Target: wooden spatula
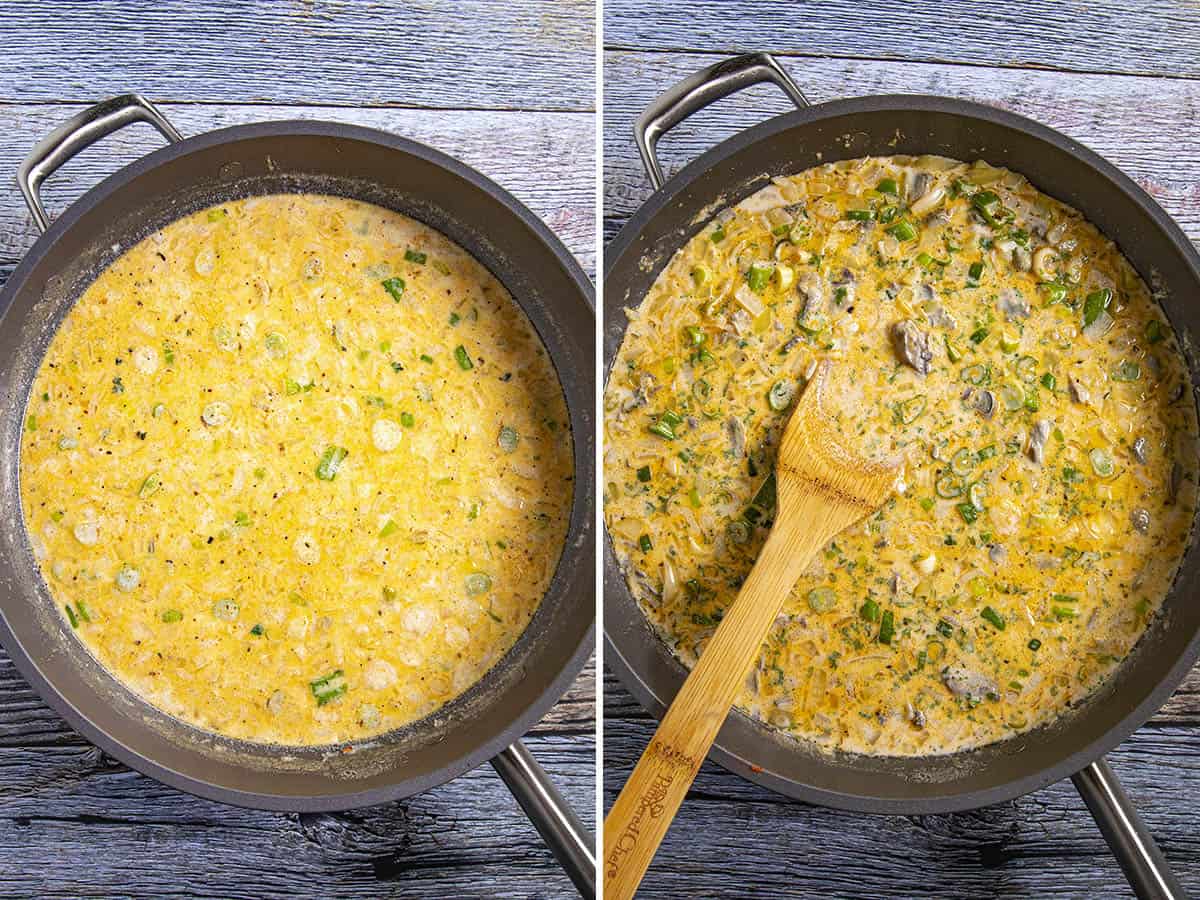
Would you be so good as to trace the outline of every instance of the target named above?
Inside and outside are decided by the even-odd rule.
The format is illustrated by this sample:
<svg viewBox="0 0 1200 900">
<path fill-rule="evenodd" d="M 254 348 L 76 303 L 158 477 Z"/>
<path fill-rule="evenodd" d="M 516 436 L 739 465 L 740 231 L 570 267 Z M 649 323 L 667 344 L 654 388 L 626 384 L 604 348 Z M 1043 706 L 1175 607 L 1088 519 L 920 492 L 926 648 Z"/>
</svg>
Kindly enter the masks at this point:
<svg viewBox="0 0 1200 900">
<path fill-rule="evenodd" d="M 847 446 L 848 440 L 822 408 L 822 393 L 828 377 L 828 363 L 821 364 L 799 401 L 784 432 L 776 464 L 777 508 L 774 525 L 748 578 L 661 722 L 655 734 L 607 816 L 604 829 L 605 900 L 625 900 L 632 897 L 731 708 L 786 597 L 815 554 L 835 536 L 879 508 L 893 491 L 897 466 L 863 461 Z"/>
</svg>

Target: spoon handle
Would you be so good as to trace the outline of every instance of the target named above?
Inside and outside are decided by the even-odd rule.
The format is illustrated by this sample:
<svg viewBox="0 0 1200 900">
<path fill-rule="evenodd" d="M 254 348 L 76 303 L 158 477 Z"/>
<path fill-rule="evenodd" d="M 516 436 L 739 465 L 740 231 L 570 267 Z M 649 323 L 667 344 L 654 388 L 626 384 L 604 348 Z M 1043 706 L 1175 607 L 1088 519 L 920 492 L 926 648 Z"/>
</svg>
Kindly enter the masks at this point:
<svg viewBox="0 0 1200 900">
<path fill-rule="evenodd" d="M 831 537 L 817 509 L 818 516 L 795 516 L 776 522 L 748 578 L 671 705 L 604 822 L 604 895 L 607 900 L 627 900 L 632 897 L 743 685 L 745 675 L 761 651 L 762 643 L 791 589 L 812 558 Z"/>
</svg>

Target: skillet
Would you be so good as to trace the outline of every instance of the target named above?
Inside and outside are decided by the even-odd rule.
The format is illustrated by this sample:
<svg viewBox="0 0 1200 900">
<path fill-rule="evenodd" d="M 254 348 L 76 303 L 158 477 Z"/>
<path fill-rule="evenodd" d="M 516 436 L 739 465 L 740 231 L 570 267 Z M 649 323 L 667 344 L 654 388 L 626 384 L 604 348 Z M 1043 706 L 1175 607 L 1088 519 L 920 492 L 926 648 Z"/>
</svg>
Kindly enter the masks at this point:
<svg viewBox="0 0 1200 900">
<path fill-rule="evenodd" d="M 628 221 L 605 252 L 604 355 L 606 379 L 625 332 L 624 307 L 638 305 L 672 255 L 722 209 L 758 190 L 773 176 L 799 172 L 823 163 L 869 155 L 937 154 L 968 161 L 981 158 L 1024 174 L 1039 190 L 1074 207 L 1112 239 L 1161 298 L 1165 312 L 1186 346 L 1200 327 L 1200 255 L 1170 217 L 1126 175 L 1074 140 L 1029 119 L 976 103 L 934 96 L 896 95 L 843 99 L 810 106 L 799 88 L 769 54 L 751 54 L 722 61 L 667 89 L 638 118 L 634 139 L 655 192 Z M 1168 699 L 1200 655 L 1200 549 L 1193 540 L 1161 612 L 1116 674 L 1089 701 L 1050 724 L 998 743 L 945 756 L 890 759 L 850 754 L 830 755 L 788 737 L 735 710 L 721 729 L 710 758 L 734 773 L 796 799 L 843 809 L 884 814 L 920 815 L 958 811 L 1003 802 L 1071 776 L 1139 897 L 1165 898 L 1186 896 L 1103 756 L 1146 721 Z M 605 659 L 629 691 L 656 717 L 661 717 L 688 673 L 652 630 L 629 591 L 606 532 L 604 550 Z M 777 85 L 799 108 L 747 129 L 706 152 L 667 180 L 656 157 L 657 140 L 668 130 L 719 98 L 763 81 Z M 1198 373 L 1191 359 L 1193 402 Z"/>
<path fill-rule="evenodd" d="M 499 186 L 449 156 L 420 144 L 372 129 L 322 122 L 276 122 L 226 128 L 186 139 L 146 99 L 130 94 L 99 103 L 68 121 L 35 147 L 19 169 L 18 183 L 42 234 L 0 292 L 0 401 L 7 412 L 0 427 L 0 638 L 28 682 L 79 732 L 130 767 L 183 790 L 231 804 L 281 811 L 336 811 L 401 799 L 443 783 L 490 759 L 584 896 L 594 896 L 593 840 L 518 738 L 543 716 L 578 674 L 594 645 L 594 303 L 592 286 L 572 256 L 535 215 Z M 397 210 L 435 228 L 468 250 L 502 281 L 537 329 L 557 370 L 568 407 L 574 442 L 575 485 L 568 537 L 551 586 L 525 632 L 496 666 L 467 692 L 430 716 L 376 739 L 340 747 L 280 748 L 223 738 L 182 723 L 145 703 L 112 678 L 66 629 L 37 570 L 23 522 L 18 491 L 20 431 L 32 379 L 55 331 L 83 289 L 123 251 L 148 234 L 192 211 L 235 198 L 276 192 L 313 192 L 342 195 Z M 73 155 L 113 131 L 135 122 L 149 123 L 169 144 L 106 178 L 51 223 L 38 195 L 43 180 Z"/>
</svg>

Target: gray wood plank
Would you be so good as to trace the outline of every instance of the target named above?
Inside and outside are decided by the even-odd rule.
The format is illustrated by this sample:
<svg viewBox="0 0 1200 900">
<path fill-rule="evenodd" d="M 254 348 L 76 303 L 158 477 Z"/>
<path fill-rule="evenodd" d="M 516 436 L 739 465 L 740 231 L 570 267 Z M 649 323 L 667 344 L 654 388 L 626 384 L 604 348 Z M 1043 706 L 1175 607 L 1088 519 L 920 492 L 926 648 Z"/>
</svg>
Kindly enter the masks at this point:
<svg viewBox="0 0 1200 900">
<path fill-rule="evenodd" d="M 862 816 L 795 803 L 706 763 L 643 888 L 643 897 L 737 897 L 772 892 L 791 897 L 1128 897 L 1131 891 L 1070 783 L 1056 785 L 1011 803 L 959 815 L 914 818 Z M 1200 239 L 1200 149 L 1191 137 L 1200 95 L 1193 79 L 1090 74 L 883 59 L 784 58 L 783 62 L 814 102 L 867 93 L 926 92 L 971 98 L 1040 119 L 1089 145 L 1133 176 L 1177 219 L 1194 241 Z M 759 49 L 735 43 L 768 35 L 767 44 L 812 54 L 832 22 L 855 22 L 881 7 L 837 1 L 804 6 L 802 25 L 782 7 L 734 7 L 736 25 L 715 33 L 717 14 L 709 4 L 669 12 L 657 3 L 637 7 L 623 3 L 606 25 L 604 137 L 604 231 L 607 240 L 650 193 L 631 138 L 631 124 L 653 95 L 722 55 L 679 51 L 693 46 Z M 1200 844 L 1195 827 L 1200 811 L 1200 666 L 1155 717 L 1109 757 L 1186 887 L 1200 893 Z M 707 110 L 662 139 L 664 165 L 670 172 L 737 130 L 788 108 L 774 88 L 758 87 Z M 652 732 L 652 720 L 610 674 L 604 678 L 605 739 L 604 806 L 609 806 Z M 903 27 L 905 54 L 927 53 L 931 60 L 981 61 L 1001 37 L 993 27 L 982 35 L 956 27 L 958 14 L 944 6 L 903 6 L 909 23 L 937 14 L 949 23 L 943 30 Z M 1088 55 L 1085 12 L 1111 10 L 1113 4 L 1023 4 L 1013 18 L 1025 21 L 1075 13 L 1079 22 L 1056 33 L 1068 67 L 1093 68 Z M 868 33 L 860 44 L 849 36 L 833 40 L 831 54 L 881 56 Z M 1167 57 L 1194 39 L 1188 22 L 1163 50 Z M 626 29 L 635 25 L 650 53 L 621 49 L 638 44 Z M 1046 45 L 1024 42 L 1017 47 L 1042 53 Z M 1039 59 L 1027 57 L 1003 62 L 1024 66 Z M 763 25 L 771 17 L 783 24 L 775 32 Z M 959 10 L 982 7 L 968 0 Z"/>
<path fill-rule="evenodd" d="M 268 105 L 181 105 L 166 102 L 161 109 L 185 136 L 225 126 L 282 119 L 322 119 L 381 128 L 435 147 L 482 171 L 514 194 L 542 218 L 591 273 L 595 254 L 595 116 L 586 112 L 477 111 L 464 113 L 434 110 L 321 108 Z M 136 125 L 110 136 L 82 153 L 47 181 L 44 194 L 47 207 L 55 214 L 108 174 L 161 145 L 163 139 L 146 125 Z M 83 107 L 75 105 L 34 105 L 0 104 L 0 182 L 10 183 L 20 161 L 37 140 Z M 37 234 L 18 191 L 11 187 L 0 191 L 0 262 L 15 262 L 32 246 Z"/>
<path fill-rule="evenodd" d="M 962 814 L 918 817 L 872 816 L 842 812 L 794 802 L 706 763 L 651 868 L 639 896 L 673 898 L 685 895 L 733 898 L 774 891 L 789 897 L 953 897 L 959 900 L 1064 896 L 1131 897 L 1119 867 L 1073 787 L 1066 781 L 1011 802 Z M 1108 757 L 1186 889 L 1200 893 L 1200 835 L 1195 827 L 1200 786 L 1200 728 L 1152 725 L 1137 732 Z M 654 727 L 610 673 L 605 676 L 604 808 L 608 810 Z"/>
<path fill-rule="evenodd" d="M 289 3 L 240 0 L 211 4 L 191 2 L 156 3 L 79 0 L 52 3 L 19 1 L 0 4 L 0 30 L 6 50 L 0 57 L 0 98 L 25 102 L 88 101 L 137 89 L 155 99 L 212 103 L 252 102 L 400 106 L 463 109 L 594 109 L 595 8 L 592 0 L 507 0 L 424 0 L 420 3 L 329 0 Z"/>
<path fill-rule="evenodd" d="M 703 2 L 682 4 L 666 0 L 606 3 L 604 41 L 608 47 L 636 50 L 696 50 L 720 55 L 767 50 L 782 56 L 896 59 L 1115 73 L 1146 73 L 1177 77 L 1200 77 L 1200 19 L 1193 4 L 1176 0 L 1065 0 L 1058 2 L 995 3 L 990 0 L 958 0 L 952 3 L 912 3 L 901 0 L 827 0 L 797 3 Z M 796 61 L 797 69 L 807 68 L 807 61 Z"/>
<path fill-rule="evenodd" d="M 1035 119 L 1060 130 L 1100 153 L 1136 180 L 1172 214 L 1194 240 L 1200 239 L 1200 146 L 1191 136 L 1200 107 L 1200 81 L 1132 76 L 1105 76 L 996 68 L 985 70 L 959 66 L 854 60 L 816 59 L 783 63 L 814 103 L 837 98 L 878 93 L 926 93 L 960 97 L 994 105 Z M 707 55 L 674 52 L 650 54 L 611 50 L 605 54 L 604 165 L 605 236 L 607 240 L 650 192 L 632 141 L 632 123 L 652 98 L 668 86 L 712 61 Z M 667 171 L 672 171 L 734 132 L 788 109 L 788 102 L 772 86 L 759 86 L 722 101 L 679 126 L 662 139 L 660 151 Z"/>
<path fill-rule="evenodd" d="M 127 770 L 89 745 L 4 750 L 0 759 L 0 897 L 149 897 L 291 898 L 305 895 L 325 898 L 572 897 L 573 888 L 490 767 L 485 765 L 443 786 L 411 799 L 348 813 L 290 815 L 238 809 L 184 795 Z M 594 828 L 594 744 L 586 738 L 548 735 L 528 738 L 530 748 L 589 826 Z"/>
</svg>

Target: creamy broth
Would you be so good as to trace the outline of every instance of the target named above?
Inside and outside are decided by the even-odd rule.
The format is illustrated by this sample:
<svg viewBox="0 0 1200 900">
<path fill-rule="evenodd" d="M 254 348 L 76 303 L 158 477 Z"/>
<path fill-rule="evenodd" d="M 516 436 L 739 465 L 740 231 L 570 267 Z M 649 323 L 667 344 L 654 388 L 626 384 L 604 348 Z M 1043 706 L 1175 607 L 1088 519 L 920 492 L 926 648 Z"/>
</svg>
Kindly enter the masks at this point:
<svg viewBox="0 0 1200 900">
<path fill-rule="evenodd" d="M 820 359 L 833 361 L 834 421 L 850 447 L 903 460 L 900 489 L 881 512 L 833 541 L 791 592 L 739 700 L 742 710 L 786 732 L 829 748 L 883 755 L 946 753 L 997 741 L 1050 720 L 1087 697 L 1127 656 L 1160 606 L 1188 542 L 1195 508 L 1196 413 L 1190 381 L 1177 338 L 1140 277 L 1113 244 L 1078 214 L 1007 170 L 933 157 L 848 160 L 779 179 L 713 219 L 674 256 L 630 317 L 605 393 L 605 516 L 628 585 L 652 624 L 684 663 L 693 665 L 754 562 L 774 512 L 772 465 L 786 415 Z"/>
<path fill-rule="evenodd" d="M 51 594 L 83 643 L 116 677 L 159 708 L 198 727 L 253 741 L 300 745 L 326 744 L 375 735 L 429 714 L 474 684 L 514 644 L 535 611 L 556 567 L 568 525 L 573 473 L 568 419 L 557 375 L 532 326 L 500 283 L 469 254 L 439 233 L 403 215 L 352 200 L 316 195 L 274 195 L 225 203 L 174 222 L 127 251 L 87 288 L 55 336 L 32 387 L 21 451 L 21 495 L 29 533 Z"/>
</svg>

